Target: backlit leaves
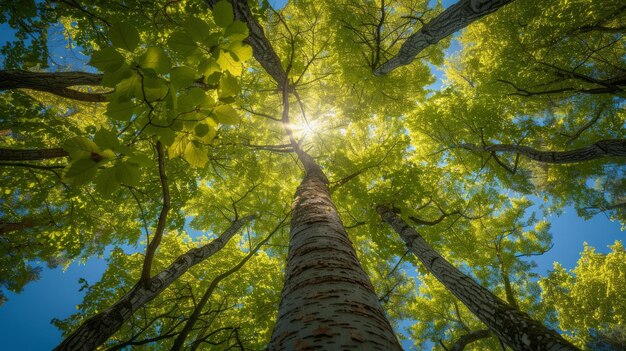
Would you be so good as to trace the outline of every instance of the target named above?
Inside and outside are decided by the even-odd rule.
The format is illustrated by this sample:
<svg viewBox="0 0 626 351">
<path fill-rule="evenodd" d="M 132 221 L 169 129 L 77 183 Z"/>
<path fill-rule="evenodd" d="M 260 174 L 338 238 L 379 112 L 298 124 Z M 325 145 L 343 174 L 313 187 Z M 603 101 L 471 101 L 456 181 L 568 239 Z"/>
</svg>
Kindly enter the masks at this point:
<svg viewBox="0 0 626 351">
<path fill-rule="evenodd" d="M 226 28 L 232 24 L 234 19 L 234 15 L 232 5 L 227 1 L 224 0 L 217 2 L 214 6 L 212 11 L 215 23 L 222 28 Z"/>
<path fill-rule="evenodd" d="M 109 36 L 112 43 L 115 47 L 124 49 L 128 51 L 133 51 L 139 44 L 140 38 L 138 30 L 133 26 L 127 23 L 119 22 L 112 25 L 109 30 Z"/>
</svg>

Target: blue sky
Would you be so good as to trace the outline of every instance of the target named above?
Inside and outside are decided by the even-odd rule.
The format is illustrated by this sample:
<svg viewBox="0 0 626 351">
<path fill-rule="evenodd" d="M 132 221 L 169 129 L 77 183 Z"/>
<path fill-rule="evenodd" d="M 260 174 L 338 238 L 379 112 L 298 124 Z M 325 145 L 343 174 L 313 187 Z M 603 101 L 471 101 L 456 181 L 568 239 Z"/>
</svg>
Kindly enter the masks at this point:
<svg viewBox="0 0 626 351">
<path fill-rule="evenodd" d="M 74 263 L 65 271 L 61 269 L 44 269 L 39 280 L 28 284 L 21 294 L 6 293 L 9 300 L 0 309 L 0 348 L 8 350 L 49 350 L 60 342 L 60 334 L 50 322 L 52 318 L 64 319 L 76 311 L 76 306 L 81 302 L 83 293 L 79 292 L 79 278 L 85 278 L 91 285 L 99 280 L 106 267 L 103 258 L 92 258 L 84 264 Z M 616 240 L 625 238 L 618 222 L 610 222 L 602 213 L 587 221 L 577 217 L 575 210 L 568 207 L 560 217 L 554 216 L 550 218 L 554 240 L 554 247 L 545 255 L 533 258 L 539 264 L 535 271 L 543 275 L 551 269 L 554 261 L 558 261 L 567 268 L 574 268 L 585 241 L 601 252 L 608 252 L 607 246 Z M 14 33 L 1 23 L 0 28 L 0 38 L 11 38 Z M 282 1 L 270 1 L 278 9 Z M 446 0 L 444 6 L 454 2 Z"/>
</svg>

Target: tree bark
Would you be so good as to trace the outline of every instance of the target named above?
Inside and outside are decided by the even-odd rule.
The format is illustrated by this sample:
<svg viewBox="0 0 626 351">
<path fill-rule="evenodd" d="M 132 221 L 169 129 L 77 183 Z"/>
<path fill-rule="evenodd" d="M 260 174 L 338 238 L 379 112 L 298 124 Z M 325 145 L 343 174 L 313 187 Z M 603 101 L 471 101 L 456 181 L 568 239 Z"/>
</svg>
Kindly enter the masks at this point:
<svg viewBox="0 0 626 351">
<path fill-rule="evenodd" d="M 609 139 L 597 141 L 589 146 L 568 151 L 542 151 L 527 146 L 523 146 L 507 144 L 498 144 L 481 147 L 474 144 L 459 144 L 457 147 L 477 152 L 506 152 L 520 154 L 535 161 L 554 164 L 564 164 L 582 162 L 604 157 L 626 157 L 626 139 Z"/>
<path fill-rule="evenodd" d="M 267 350 L 402 350 L 384 313 L 367 275 L 361 268 L 351 243 L 330 197 L 327 179 L 321 169 L 309 155 L 299 149 L 298 154 L 307 172 L 295 195 L 290 233 L 290 243 L 283 291 L 277 321 Z"/>
<path fill-rule="evenodd" d="M 103 75 L 84 72 L 58 72 L 54 73 L 42 72 L 35 72 L 19 70 L 6 70 L 0 72 L 0 90 L 4 90 L 24 88 L 51 93 L 63 97 L 71 99 L 89 102 L 106 102 L 107 99 L 104 93 L 87 93 L 78 91 L 73 89 L 68 89 L 72 86 L 95 86 L 100 85 Z"/>
<path fill-rule="evenodd" d="M 249 37 L 243 41 L 253 47 L 253 55 L 270 76 L 277 82 L 279 89 L 283 90 L 283 86 L 288 85 L 287 74 L 282 66 L 280 59 L 274 50 L 271 44 L 265 35 L 263 29 L 254 18 L 251 12 L 247 1 L 232 1 L 235 18 L 238 20 L 246 23 L 249 29 Z M 211 9 L 220 0 L 204 0 Z"/>
<path fill-rule="evenodd" d="M 374 70 L 374 75 L 384 75 L 401 66 L 409 64 L 420 52 L 455 32 L 467 26 L 473 22 L 495 11 L 501 7 L 513 1 L 514 0 L 461 0 L 448 8 L 409 37 L 402 45 L 398 53 L 388 61 Z"/>
<path fill-rule="evenodd" d="M 513 350 L 520 351 L 570 351 L 580 350 L 564 339 L 557 333 L 531 318 L 527 314 L 512 307 L 453 266 L 434 250 L 420 235 L 393 212 L 384 206 L 378 206 L 377 211 L 381 216 L 402 238 L 406 242 L 407 246 L 430 272 L 452 293 L 462 302 L 484 323 Z"/>
<path fill-rule="evenodd" d="M 56 158 L 64 157 L 69 156 L 68 152 L 61 148 L 41 149 L 16 149 L 0 148 L 0 161 L 32 161 Z"/>
<path fill-rule="evenodd" d="M 180 256 L 164 270 L 148 280 L 147 287 L 141 280 L 126 294 L 110 307 L 87 320 L 76 330 L 66 338 L 54 349 L 55 351 L 78 350 L 84 351 L 95 349 L 121 328 L 126 321 L 140 308 L 157 296 L 190 268 L 208 258 L 221 249 L 244 224 L 251 220 L 254 216 L 247 216 L 236 221 L 219 237 L 202 247 L 192 249 Z"/>
<path fill-rule="evenodd" d="M 474 331 L 459 338 L 455 343 L 450 349 L 450 351 L 463 351 L 467 345 L 473 342 L 490 337 L 492 335 L 491 331 L 487 329 L 480 330 Z"/>
</svg>

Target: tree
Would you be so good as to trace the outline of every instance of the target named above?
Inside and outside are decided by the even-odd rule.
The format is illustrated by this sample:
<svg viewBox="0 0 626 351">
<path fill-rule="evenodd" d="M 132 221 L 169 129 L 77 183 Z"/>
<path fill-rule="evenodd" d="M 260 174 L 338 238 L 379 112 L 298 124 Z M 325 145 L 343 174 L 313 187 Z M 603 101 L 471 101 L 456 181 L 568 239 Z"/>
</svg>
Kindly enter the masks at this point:
<svg viewBox="0 0 626 351">
<path fill-rule="evenodd" d="M 470 311 L 486 322 L 490 330 L 476 320 L 461 334 L 445 323 L 440 329 L 451 332 L 455 349 L 505 342 L 516 350 L 536 350 L 553 342 L 555 349 L 576 349 L 547 328 L 537 292 L 523 271 L 530 264 L 520 258 L 549 250 L 548 226 L 534 216 L 523 220 L 527 202 L 508 199 L 504 191 L 546 196 L 555 212 L 567 204 L 610 212 L 621 220 L 623 177 L 605 177 L 623 162 L 623 114 L 618 101 L 622 94 L 623 40 L 618 34 L 625 16 L 618 2 L 562 4 L 564 15 L 552 20 L 522 1 L 462 1 L 446 9 L 427 1 L 295 2 L 278 11 L 256 1 L 149 2 L 34 3 L 20 10 L 4 4 L 2 15 L 23 35 L 40 38 L 60 27 L 68 43 L 84 50 L 93 69 L 77 70 L 57 64 L 50 50 L 18 41 L 7 45 L 5 68 L 0 74 L 2 196 L 2 284 L 17 292 L 37 273 L 33 261 L 62 263 L 103 253 L 108 246 L 139 245 L 129 251 L 114 249 L 103 281 L 83 287 L 88 291 L 78 314 L 56 324 L 67 335 L 59 350 L 153 346 L 159 349 L 321 349 L 326 348 L 401 349 L 394 329 L 399 321 L 417 315 L 409 303 L 419 295 L 405 264 L 417 264 L 400 241 L 383 228 L 374 205 L 389 206 L 423 227 L 423 237 L 455 263 L 463 263 L 480 284 L 461 278 L 487 298 L 476 302 L 449 284 L 445 286 L 470 309 L 461 311 L 449 295 L 459 319 L 471 319 Z M 448 35 L 466 26 L 460 57 L 447 60 L 451 86 L 434 93 L 424 87 L 433 82 L 427 63 L 441 67 Z M 526 66 L 519 52 L 543 55 L 518 78 L 508 69 Z M 554 187 L 551 178 L 530 180 L 543 171 L 556 173 L 566 184 Z M 507 323 L 492 322 L 484 310 L 506 310 Z M 532 163 L 525 156 L 544 162 L 547 153 L 553 162 L 563 155 L 575 165 Z M 478 244 L 488 246 L 493 255 L 475 255 L 467 248 Z M 241 235 L 234 235 L 249 214 L 256 214 Z M 541 8 L 560 14 L 559 4 L 541 4 Z M 603 181 L 592 193 L 587 184 L 593 177 Z M 592 40 L 599 45 L 586 48 L 571 42 Z M 222 238 L 209 242 L 209 238 L 232 225 Z M 419 325 L 438 316 L 431 314 L 415 321 Z M 548 110 L 556 122 L 541 122 Z M 530 333 L 550 336 L 528 341 Z M 590 113 L 591 117 L 582 127 L 576 124 Z M 553 80 L 538 79 L 548 71 Z M 484 288 L 493 288 L 506 302 Z M 442 257 L 430 247 L 430 257 Z M 535 321 L 519 309 L 531 311 Z"/>
<path fill-rule="evenodd" d="M 621 346 L 624 346 L 622 321 L 624 308 L 620 306 L 625 301 L 623 290 L 618 288 L 624 279 L 624 257 L 626 253 L 621 242 L 617 241 L 609 247 L 611 251 L 607 254 L 598 253 L 595 249 L 586 244 L 575 268 L 569 272 L 562 266 L 556 262 L 554 271 L 540 281 L 543 290 L 542 297 L 546 304 L 557 310 L 558 314 L 558 321 L 560 328 L 570 333 L 571 340 L 582 347 L 589 347 L 595 343 L 598 349 L 609 347 L 619 347 L 621 337 Z M 594 298 L 601 295 L 603 299 Z"/>
</svg>

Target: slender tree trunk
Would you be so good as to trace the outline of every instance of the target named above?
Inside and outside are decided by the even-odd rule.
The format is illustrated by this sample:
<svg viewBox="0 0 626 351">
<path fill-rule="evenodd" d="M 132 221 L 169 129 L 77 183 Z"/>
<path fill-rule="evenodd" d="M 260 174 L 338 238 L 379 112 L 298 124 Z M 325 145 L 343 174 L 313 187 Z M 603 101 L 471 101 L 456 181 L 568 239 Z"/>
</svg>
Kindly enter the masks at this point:
<svg viewBox="0 0 626 351">
<path fill-rule="evenodd" d="M 474 331 L 465 335 L 459 338 L 455 343 L 449 350 L 452 351 L 463 351 L 467 345 L 476 341 L 490 337 L 492 334 L 490 330 L 486 329 Z"/>
<path fill-rule="evenodd" d="M 510 280 L 508 268 L 506 267 L 504 262 L 500 253 L 498 251 L 497 257 L 500 267 L 500 274 L 504 285 L 505 291 L 506 300 L 510 306 L 516 309 L 520 309 Z"/>
<path fill-rule="evenodd" d="M 54 349 L 55 351 L 78 350 L 84 351 L 93 350 L 104 342 L 122 327 L 125 322 L 140 308 L 157 296 L 190 268 L 208 258 L 221 249 L 244 224 L 251 220 L 254 216 L 247 216 L 236 221 L 219 237 L 202 247 L 193 249 L 180 256 L 170 265 L 151 279 L 147 283 L 140 281 L 126 294 L 110 307 L 87 320 L 76 330 L 66 338 Z"/>
<path fill-rule="evenodd" d="M 32 161 L 56 158 L 65 157 L 70 154 L 62 148 L 40 149 L 14 149 L 0 148 L 0 161 Z"/>
<path fill-rule="evenodd" d="M 282 350 L 402 350 L 384 313 L 367 275 L 361 268 L 351 243 L 330 197 L 327 178 L 320 168 L 308 154 L 298 151 L 299 157 L 305 167 L 306 175 L 295 195 L 290 234 L 290 244 L 283 291 L 276 325 L 268 349 L 272 351 Z"/>
<path fill-rule="evenodd" d="M 382 65 L 374 70 L 374 75 L 384 75 L 401 66 L 409 64 L 420 52 L 455 32 L 467 26 L 473 22 L 495 11 L 501 7 L 513 1 L 514 0 L 461 0 L 448 8 L 413 34 L 404 42 L 399 51 L 398 54 Z"/>
<path fill-rule="evenodd" d="M 378 206 L 377 211 L 405 241 L 408 247 L 419 259 L 422 263 L 441 283 L 461 301 L 503 341 L 514 350 L 519 351 L 570 351 L 580 350 L 564 339 L 557 333 L 531 318 L 527 314 L 512 307 L 503 301 L 469 277 L 453 266 L 434 250 L 420 235 L 393 212 L 384 206 Z"/>
<path fill-rule="evenodd" d="M 581 162 L 609 156 L 618 157 L 626 157 L 626 139 L 610 139 L 606 140 L 601 140 L 594 143 L 589 146 L 567 151 L 542 151 L 526 146 L 506 144 L 500 144 L 485 146 L 479 146 L 472 144 L 460 144 L 456 147 L 478 152 L 504 152 L 520 154 L 526 157 L 539 162 L 555 164 L 563 164 Z"/>
<path fill-rule="evenodd" d="M 72 86 L 93 86 L 100 85 L 103 77 L 101 74 L 95 74 L 84 72 L 58 72 L 54 73 L 42 72 L 34 72 L 19 70 L 7 70 L 5 71 L 0 71 L 0 90 L 4 90 L 24 88 L 51 93 L 59 96 L 76 100 L 91 102 L 103 102 L 107 101 L 106 96 L 101 93 L 87 93 L 78 91 L 73 89 L 68 88 Z"/>
</svg>

